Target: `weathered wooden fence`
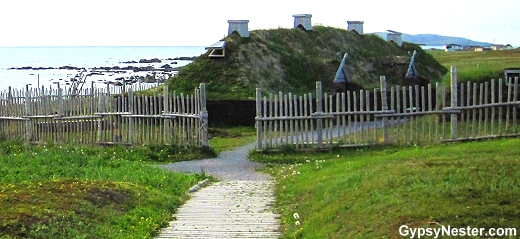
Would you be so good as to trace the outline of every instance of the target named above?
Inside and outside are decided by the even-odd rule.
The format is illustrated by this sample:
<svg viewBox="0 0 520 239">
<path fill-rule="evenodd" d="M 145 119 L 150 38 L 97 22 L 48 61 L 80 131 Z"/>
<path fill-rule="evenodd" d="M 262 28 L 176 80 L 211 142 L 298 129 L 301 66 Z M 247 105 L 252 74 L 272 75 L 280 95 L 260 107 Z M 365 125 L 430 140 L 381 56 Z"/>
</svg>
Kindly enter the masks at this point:
<svg viewBox="0 0 520 239">
<path fill-rule="evenodd" d="M 517 109 L 520 104 L 518 93 L 518 78 L 509 80 L 510 84 L 506 85 L 502 79 L 488 83 L 475 84 L 471 83 L 457 84 L 456 68 L 452 67 L 452 82 L 450 90 L 440 84 L 423 86 L 397 87 L 387 88 L 385 77 L 381 77 L 381 88 L 371 91 L 348 92 L 329 95 L 322 92 L 321 82 L 317 82 L 315 99 L 311 93 L 299 96 L 281 93 L 262 96 L 262 90 L 257 88 L 257 115 L 256 119 L 257 135 L 257 151 L 264 151 L 281 148 L 288 145 L 298 148 L 307 148 L 326 149 L 337 146 L 342 147 L 353 147 L 379 143 L 410 144 L 428 142 L 470 140 L 496 137 L 517 136 L 519 128 L 517 120 Z"/>
<path fill-rule="evenodd" d="M 192 95 L 169 93 L 167 85 L 163 85 L 163 91 L 151 96 L 134 94 L 134 90 L 130 88 L 117 91 L 109 88 L 104 89 L 92 88 L 82 90 L 73 94 L 64 94 L 65 90 L 60 88 L 54 89 L 41 89 L 11 90 L 4 92 L 0 92 L 0 137 L 7 139 L 16 139 L 34 143 L 56 142 L 90 144 L 162 144 L 195 145 L 208 146 L 207 132 L 208 118 L 206 107 L 205 85 L 201 84 Z"/>
</svg>

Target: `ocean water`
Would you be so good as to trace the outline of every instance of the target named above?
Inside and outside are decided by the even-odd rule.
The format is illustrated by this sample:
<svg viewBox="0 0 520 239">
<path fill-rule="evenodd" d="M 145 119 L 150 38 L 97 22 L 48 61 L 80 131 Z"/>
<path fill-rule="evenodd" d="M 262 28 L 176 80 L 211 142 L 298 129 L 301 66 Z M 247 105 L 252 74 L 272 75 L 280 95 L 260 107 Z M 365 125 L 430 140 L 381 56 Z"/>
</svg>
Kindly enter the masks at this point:
<svg viewBox="0 0 520 239">
<path fill-rule="evenodd" d="M 60 82 L 60 86 L 66 87 L 70 83 L 70 79 L 81 73 L 81 70 L 59 69 L 53 69 L 37 70 L 33 69 L 23 70 L 15 70 L 9 68 L 20 68 L 25 67 L 40 68 L 57 68 L 65 66 L 70 67 L 84 68 L 88 70 L 97 67 L 112 67 L 117 66 L 122 67 L 129 66 L 140 67 L 151 66 L 158 68 L 168 63 L 171 67 L 180 67 L 192 62 L 188 60 L 166 60 L 178 57 L 190 57 L 202 55 L 205 51 L 204 46 L 153 46 L 149 47 L 141 46 L 133 47 L 121 46 L 97 47 L 99 46 L 85 47 L 73 47 L 0 47 L 0 92 L 7 90 L 10 86 L 14 89 L 23 89 L 27 87 L 40 87 L 57 86 L 57 82 Z M 124 77 L 152 75 L 151 72 L 118 71 L 116 72 L 103 72 L 99 74 L 91 74 L 87 77 L 85 85 L 90 86 L 94 81 L 94 85 L 98 87 L 104 87 L 108 82 L 112 82 L 118 78 Z M 142 59 L 152 59 L 155 58 L 161 59 L 162 63 L 123 63 L 125 62 L 134 61 L 138 62 Z"/>
</svg>

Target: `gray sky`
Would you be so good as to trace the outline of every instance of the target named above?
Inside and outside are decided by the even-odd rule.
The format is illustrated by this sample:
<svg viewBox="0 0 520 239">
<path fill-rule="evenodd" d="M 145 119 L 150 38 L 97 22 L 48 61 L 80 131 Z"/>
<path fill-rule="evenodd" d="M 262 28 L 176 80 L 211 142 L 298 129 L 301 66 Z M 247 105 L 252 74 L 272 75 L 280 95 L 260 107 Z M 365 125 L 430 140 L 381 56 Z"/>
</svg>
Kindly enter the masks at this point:
<svg viewBox="0 0 520 239">
<path fill-rule="evenodd" d="M 215 0 L 183 1 L 163 0 L 130 1 L 112 0 L 12 0 L 0 2 L 0 46 L 207 46 L 219 40 L 227 34 L 228 26 L 227 20 L 250 20 L 249 29 L 289 28 L 293 26 L 293 14 L 312 14 L 312 24 L 345 28 L 348 21 L 364 21 L 364 33 L 393 30 L 409 34 L 435 34 L 468 38 L 472 40 L 520 46 L 520 18 L 518 14 L 520 7 L 520 0 L 481 0 L 393 1 L 383 0 L 345 1 L 329 0 L 311 1 L 305 0 L 297 1 L 265 0 L 261 1 Z"/>
</svg>

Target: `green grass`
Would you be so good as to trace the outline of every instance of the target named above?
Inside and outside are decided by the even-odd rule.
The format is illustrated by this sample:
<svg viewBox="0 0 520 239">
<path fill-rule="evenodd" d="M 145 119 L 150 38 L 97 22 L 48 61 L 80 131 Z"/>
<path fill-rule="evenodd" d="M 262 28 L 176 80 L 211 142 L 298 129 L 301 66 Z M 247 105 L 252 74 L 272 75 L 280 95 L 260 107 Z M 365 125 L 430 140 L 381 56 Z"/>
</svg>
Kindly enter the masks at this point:
<svg viewBox="0 0 520 239">
<path fill-rule="evenodd" d="M 236 99 L 254 99 L 254 93 L 257 86 L 265 92 L 277 92 L 281 90 L 298 94 L 304 94 L 315 91 L 315 84 L 317 80 L 327 82 L 323 84 L 324 91 L 333 92 L 332 80 L 337 70 L 341 60 L 336 56 L 339 51 L 341 56 L 347 51 L 349 55 L 347 67 L 353 82 L 362 85 L 365 89 L 380 88 L 379 80 L 381 75 L 386 75 L 389 85 L 399 84 L 404 77 L 407 64 L 393 65 L 398 58 L 405 59 L 409 58 L 408 52 L 419 51 L 416 63 L 419 72 L 433 82 L 439 81 L 447 70 L 432 57 L 415 44 L 407 43 L 400 47 L 393 43 L 389 43 L 377 36 L 368 34 L 362 35 L 339 28 L 319 26 L 314 26 L 312 33 L 298 29 L 280 29 L 258 30 L 250 31 L 250 38 L 242 38 L 235 33 L 225 37 L 226 45 L 226 58 L 208 58 L 209 51 L 181 69 L 178 74 L 167 81 L 170 91 L 175 90 L 179 92 L 190 92 L 201 83 L 206 83 L 207 98 L 211 100 Z"/>
<path fill-rule="evenodd" d="M 504 77 L 503 72 L 504 68 L 520 67 L 520 49 L 516 49 L 514 50 L 490 51 L 481 52 L 469 51 L 446 52 L 440 51 L 431 51 L 429 52 L 437 61 L 448 69 L 452 66 L 457 66 L 458 82 L 465 82 L 469 81 L 477 83 L 487 82 L 493 79 L 497 80 Z M 446 85 L 450 85 L 450 74 L 447 74 L 442 81 Z"/>
<path fill-rule="evenodd" d="M 0 238 L 151 238 L 172 219 L 172 214 L 181 203 L 186 200 L 186 190 L 207 176 L 203 174 L 189 175 L 175 173 L 152 166 L 149 162 L 161 161 L 167 148 L 119 147 L 86 147 L 70 145 L 54 145 L 30 146 L 17 142 L 1 141 L 0 146 L 0 206 L 2 210 L 0 216 Z"/>
<path fill-rule="evenodd" d="M 210 145 L 217 155 L 224 151 L 232 150 L 236 148 L 256 141 L 256 129 L 253 127 L 234 127 L 230 128 L 214 127 L 210 129 L 210 134 L 212 138 L 210 140 Z"/>
<path fill-rule="evenodd" d="M 400 238 L 398 228 L 402 225 L 413 227 L 438 227 L 442 225 L 457 227 L 480 227 L 484 228 L 515 227 L 519 231 L 520 219 L 520 174 L 518 170 L 520 150 L 517 146 L 520 139 L 502 139 L 502 140 L 429 146 L 368 148 L 355 150 L 339 150 L 326 153 L 307 152 L 303 153 L 252 154 L 251 157 L 260 162 L 268 162 L 271 167 L 268 171 L 278 179 L 277 192 L 277 206 L 285 231 L 284 238 Z M 295 219 L 294 213 L 298 213 L 299 219 Z"/>
</svg>

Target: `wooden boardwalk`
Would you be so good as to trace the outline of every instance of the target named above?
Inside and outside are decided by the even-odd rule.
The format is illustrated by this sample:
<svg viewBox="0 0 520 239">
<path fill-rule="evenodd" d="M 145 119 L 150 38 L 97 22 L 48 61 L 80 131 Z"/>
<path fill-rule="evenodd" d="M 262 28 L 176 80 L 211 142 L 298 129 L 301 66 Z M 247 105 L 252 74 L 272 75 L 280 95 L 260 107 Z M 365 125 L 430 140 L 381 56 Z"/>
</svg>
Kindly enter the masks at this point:
<svg viewBox="0 0 520 239">
<path fill-rule="evenodd" d="M 274 181 L 268 180 L 234 180 L 230 181 L 220 181 L 206 187 L 192 194 L 192 198 L 185 204 L 181 207 L 175 216 L 176 220 L 170 223 L 169 227 L 162 230 L 161 234 L 156 238 L 205 238 L 278 238 L 281 234 L 279 230 L 278 216 L 272 210 L 271 206 L 274 202 Z"/>
</svg>

